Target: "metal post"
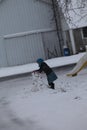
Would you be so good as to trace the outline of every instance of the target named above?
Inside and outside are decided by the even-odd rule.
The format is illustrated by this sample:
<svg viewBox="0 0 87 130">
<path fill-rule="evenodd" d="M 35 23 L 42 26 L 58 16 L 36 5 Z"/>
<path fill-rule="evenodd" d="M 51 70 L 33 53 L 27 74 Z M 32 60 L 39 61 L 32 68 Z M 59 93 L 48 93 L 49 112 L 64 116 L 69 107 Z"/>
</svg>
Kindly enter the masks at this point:
<svg viewBox="0 0 87 130">
<path fill-rule="evenodd" d="M 71 42 L 73 53 L 74 54 L 76 54 L 76 49 L 74 37 L 73 32 L 73 30 L 69 30 L 69 31 Z"/>
</svg>

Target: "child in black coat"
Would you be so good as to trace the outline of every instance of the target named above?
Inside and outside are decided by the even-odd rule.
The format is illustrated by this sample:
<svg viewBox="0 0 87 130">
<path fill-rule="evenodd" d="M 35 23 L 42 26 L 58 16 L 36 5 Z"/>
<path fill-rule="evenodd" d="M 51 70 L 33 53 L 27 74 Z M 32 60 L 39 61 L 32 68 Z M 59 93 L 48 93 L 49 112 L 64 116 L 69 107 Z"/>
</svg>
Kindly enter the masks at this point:
<svg viewBox="0 0 87 130">
<path fill-rule="evenodd" d="M 48 83 L 50 86 L 50 88 L 55 89 L 55 86 L 53 82 L 57 79 L 57 77 L 55 73 L 53 71 L 43 60 L 44 59 L 39 58 L 38 60 L 37 58 L 37 62 L 39 65 L 40 69 L 38 71 L 41 73 L 43 70 L 44 72 L 45 73 L 47 77 Z"/>
</svg>

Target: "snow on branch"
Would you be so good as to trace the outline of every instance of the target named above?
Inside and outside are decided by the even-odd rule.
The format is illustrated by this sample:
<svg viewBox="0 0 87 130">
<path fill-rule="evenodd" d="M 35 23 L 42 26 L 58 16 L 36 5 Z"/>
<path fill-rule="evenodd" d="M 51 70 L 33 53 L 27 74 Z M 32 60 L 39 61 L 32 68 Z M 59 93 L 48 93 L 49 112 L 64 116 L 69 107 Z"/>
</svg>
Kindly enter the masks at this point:
<svg viewBox="0 0 87 130">
<path fill-rule="evenodd" d="M 73 25 L 75 28 L 80 25 L 80 23 L 84 23 L 85 24 L 86 24 L 87 14 L 87 0 L 57 0 L 58 4 L 61 9 L 63 14 L 64 14 L 65 19 L 69 25 L 70 23 L 72 27 Z M 83 22 L 80 21 L 82 20 Z M 80 22 L 79 24 L 78 22 Z"/>
</svg>

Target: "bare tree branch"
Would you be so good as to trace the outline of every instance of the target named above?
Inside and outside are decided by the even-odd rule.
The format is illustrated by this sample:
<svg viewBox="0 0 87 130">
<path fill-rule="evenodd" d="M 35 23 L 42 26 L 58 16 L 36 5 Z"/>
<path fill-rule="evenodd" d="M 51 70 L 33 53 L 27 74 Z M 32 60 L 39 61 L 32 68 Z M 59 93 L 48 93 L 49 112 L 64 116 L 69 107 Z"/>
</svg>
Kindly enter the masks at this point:
<svg viewBox="0 0 87 130">
<path fill-rule="evenodd" d="M 82 15 L 82 12 L 84 12 L 84 9 L 87 8 L 87 0 L 57 0 L 58 4 L 62 11 L 64 15 L 66 21 L 72 25 L 77 27 L 78 26 L 74 24 L 78 22 L 87 16 L 87 13 L 83 13 Z M 72 14 L 76 17 L 78 17 L 78 20 L 73 23 L 73 18 Z"/>
</svg>

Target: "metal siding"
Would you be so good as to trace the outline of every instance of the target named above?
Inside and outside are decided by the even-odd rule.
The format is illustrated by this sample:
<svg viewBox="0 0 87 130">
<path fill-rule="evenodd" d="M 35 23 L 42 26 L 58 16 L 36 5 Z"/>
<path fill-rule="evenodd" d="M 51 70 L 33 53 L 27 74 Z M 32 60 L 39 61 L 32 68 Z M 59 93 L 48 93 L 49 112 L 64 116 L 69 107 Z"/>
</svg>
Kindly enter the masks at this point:
<svg viewBox="0 0 87 130">
<path fill-rule="evenodd" d="M 5 39 L 1 40 L 0 47 L 1 52 L 0 53 L 0 58 L 2 61 L 2 62 L 0 61 L 0 66 L 8 66 L 19 65 L 28 63 L 35 62 L 38 57 L 47 58 L 47 53 L 46 48 L 50 48 L 51 52 L 53 48 L 58 43 L 58 39 L 56 33 L 52 32 L 41 33 L 40 30 L 53 29 L 55 29 L 55 23 L 53 19 L 53 12 L 51 4 L 47 4 L 40 1 L 34 0 L 7 0 L 5 1 L 3 0 L 1 4 L 0 5 L 0 35 L 4 36 L 10 34 L 16 34 L 18 33 L 22 35 L 16 37 L 4 38 Z M 29 31 L 33 31 L 37 32 L 39 29 L 39 33 L 28 34 L 23 36 L 22 33 L 25 32 Z M 57 49 L 58 53 L 58 57 L 59 55 L 59 48 Z M 44 51 L 45 49 L 45 53 Z"/>
<path fill-rule="evenodd" d="M 0 3 L 0 35 L 4 35 L 14 33 L 28 31 L 40 29 L 49 28 L 55 27 L 54 21 L 52 20 L 53 16 L 53 13 L 52 8 L 50 4 L 46 4 L 39 1 L 33 0 L 8 0 L 4 1 L 4 0 Z"/>
<path fill-rule="evenodd" d="M 57 36 L 57 32 L 55 31 L 50 32 L 42 33 L 43 42 L 45 51 L 46 59 L 52 58 L 56 57 L 61 56 L 60 48 L 59 43 L 59 41 Z"/>
<path fill-rule="evenodd" d="M 7 60 L 5 48 L 3 42 L 3 38 L 0 37 L 0 67 L 3 67 L 7 66 Z"/>
<path fill-rule="evenodd" d="M 13 38 L 9 39 L 5 39 L 4 41 L 5 45 L 4 43 L 6 50 L 7 56 L 8 66 L 17 65 L 28 63 L 35 62 L 37 58 L 41 56 L 42 57 L 44 58 L 45 57 L 44 54 L 43 46 L 41 37 L 40 33 L 39 35 L 33 34 L 35 35 L 30 35 L 22 37 Z"/>
<path fill-rule="evenodd" d="M 32 37 L 31 34 L 29 38 L 28 36 L 28 41 L 31 40 L 30 44 L 31 42 L 30 46 L 31 44 L 30 48 L 28 46 L 28 52 L 29 50 L 30 49 L 31 49 L 32 54 L 31 52 L 32 59 L 30 60 L 35 61 L 36 61 L 37 58 L 41 56 L 42 57 L 44 58 L 45 57 L 44 54 L 43 45 L 42 41 L 41 36 L 40 34 L 34 34 Z M 30 37 L 31 37 L 31 38 L 30 39 Z"/>
</svg>

